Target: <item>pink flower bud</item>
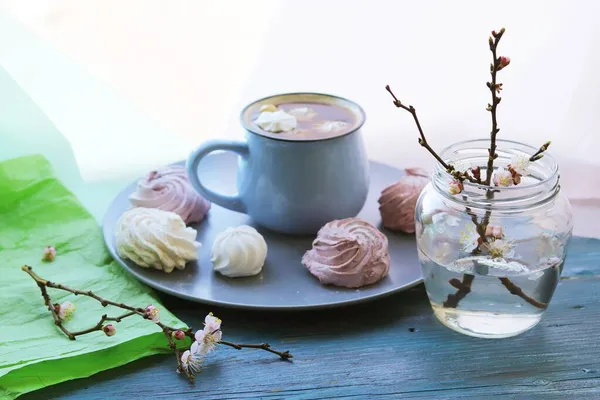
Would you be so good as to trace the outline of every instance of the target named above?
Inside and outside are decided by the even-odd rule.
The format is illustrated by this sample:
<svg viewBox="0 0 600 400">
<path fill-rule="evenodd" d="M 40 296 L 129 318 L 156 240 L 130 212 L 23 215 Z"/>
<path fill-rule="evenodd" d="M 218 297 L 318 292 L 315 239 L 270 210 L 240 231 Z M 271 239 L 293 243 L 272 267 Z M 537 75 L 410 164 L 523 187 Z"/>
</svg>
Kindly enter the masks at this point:
<svg viewBox="0 0 600 400">
<path fill-rule="evenodd" d="M 153 305 L 151 304 L 146 307 L 145 312 L 146 317 L 156 323 L 160 322 L 159 315 L 159 309 Z"/>
<path fill-rule="evenodd" d="M 106 324 L 108 325 L 104 325 L 102 329 L 106 336 L 112 336 L 116 334 L 116 329 L 113 324 Z"/>
<path fill-rule="evenodd" d="M 488 236 L 493 237 L 497 239 L 501 239 L 504 235 L 503 234 L 503 229 L 501 226 L 497 225 L 488 225 L 486 228 L 485 236 Z"/>
<path fill-rule="evenodd" d="M 458 181 L 454 181 L 450 183 L 449 188 L 449 193 L 453 195 L 456 195 L 461 193 L 464 188 L 462 182 Z"/>
<path fill-rule="evenodd" d="M 511 60 L 510 59 L 509 57 L 504 56 L 500 56 L 499 59 L 499 61 L 497 69 L 498 71 L 509 65 Z"/>
<path fill-rule="evenodd" d="M 508 166 L 508 171 L 509 171 L 512 177 L 513 183 L 514 185 L 518 185 L 521 181 L 521 179 L 522 175 L 517 172 L 516 168 L 515 168 L 511 165 Z"/>
<path fill-rule="evenodd" d="M 173 337 L 178 340 L 183 340 L 185 337 L 185 333 L 183 331 L 179 330 L 175 331 L 172 334 Z"/>
<path fill-rule="evenodd" d="M 44 248 L 42 260 L 45 261 L 50 262 L 54 261 L 54 260 L 56 256 L 56 251 L 54 247 L 52 246 L 47 246 Z"/>
</svg>

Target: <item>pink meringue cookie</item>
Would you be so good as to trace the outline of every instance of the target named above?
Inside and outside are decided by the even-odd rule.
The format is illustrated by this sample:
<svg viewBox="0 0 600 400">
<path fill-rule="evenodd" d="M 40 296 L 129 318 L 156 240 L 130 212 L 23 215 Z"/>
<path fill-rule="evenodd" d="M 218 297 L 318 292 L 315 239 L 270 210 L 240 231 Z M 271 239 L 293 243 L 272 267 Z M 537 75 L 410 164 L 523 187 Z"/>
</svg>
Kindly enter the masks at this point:
<svg viewBox="0 0 600 400">
<path fill-rule="evenodd" d="M 411 233 L 415 233 L 415 209 L 417 200 L 421 191 L 429 183 L 429 175 L 425 170 L 418 168 L 405 169 L 405 175 L 397 182 L 389 186 L 383 190 L 378 201 L 380 205 L 379 209 L 382 220 L 383 226 L 391 230 Z"/>
<path fill-rule="evenodd" d="M 174 165 L 176 166 L 166 166 L 157 170 L 152 171 L 143 178 L 139 180 L 136 192 L 132 193 L 129 198 L 131 203 L 136 207 L 157 208 L 166 211 L 170 211 L 180 215 L 186 224 L 202 221 L 212 204 L 198 194 L 191 185 L 184 166 Z"/>
<path fill-rule="evenodd" d="M 371 224 L 359 218 L 349 218 L 329 222 L 320 229 L 313 243 L 313 247 L 305 253 L 302 259 L 303 264 L 321 283 L 351 288 L 355 288 L 375 283 L 387 275 L 390 265 L 387 237 Z"/>
</svg>

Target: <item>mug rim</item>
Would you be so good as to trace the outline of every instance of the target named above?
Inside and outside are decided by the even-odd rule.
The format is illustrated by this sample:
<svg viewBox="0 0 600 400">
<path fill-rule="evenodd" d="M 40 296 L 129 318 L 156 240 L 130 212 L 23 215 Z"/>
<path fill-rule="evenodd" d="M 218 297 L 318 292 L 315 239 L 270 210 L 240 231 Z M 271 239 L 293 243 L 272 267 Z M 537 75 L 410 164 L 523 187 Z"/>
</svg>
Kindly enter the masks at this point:
<svg viewBox="0 0 600 400">
<path fill-rule="evenodd" d="M 240 113 L 240 122 L 243 128 L 248 132 L 266 139 L 270 139 L 275 141 L 299 143 L 311 143 L 338 139 L 347 136 L 360 130 L 366 121 L 366 114 L 363 108 L 358 103 L 343 97 L 326 93 L 314 92 L 286 92 L 282 93 L 274 94 L 260 98 L 246 105 Z M 360 120 L 353 129 L 347 132 L 342 135 L 318 139 L 298 140 L 288 139 L 281 137 L 280 138 L 264 134 L 252 129 L 244 120 L 244 116 L 249 108 L 259 103 L 268 99 L 283 96 L 301 96 L 303 95 L 313 95 L 340 100 L 349 104 L 357 108 L 360 114 Z"/>
</svg>

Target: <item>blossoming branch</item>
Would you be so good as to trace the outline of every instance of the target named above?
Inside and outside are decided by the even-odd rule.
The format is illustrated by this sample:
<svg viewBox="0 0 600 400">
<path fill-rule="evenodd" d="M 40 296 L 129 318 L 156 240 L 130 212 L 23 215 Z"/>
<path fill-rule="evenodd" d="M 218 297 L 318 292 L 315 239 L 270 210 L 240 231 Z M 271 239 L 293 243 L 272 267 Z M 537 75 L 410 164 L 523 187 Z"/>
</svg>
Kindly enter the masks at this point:
<svg viewBox="0 0 600 400">
<path fill-rule="evenodd" d="M 268 343 L 254 344 L 238 344 L 222 340 L 221 320 L 216 317 L 211 313 L 206 316 L 203 329 L 195 331 L 191 328 L 183 329 L 167 326 L 160 322 L 159 314 L 160 309 L 153 305 L 148 305 L 145 309 L 111 301 L 100 296 L 89 290 L 84 291 L 72 288 L 43 279 L 33 272 L 31 267 L 26 265 L 21 268 L 34 280 L 40 289 L 44 303 L 52 315 L 55 324 L 70 340 L 76 340 L 76 337 L 94 332 L 101 331 L 107 336 L 114 336 L 117 332 L 115 324 L 128 317 L 135 316 L 141 317 L 157 325 L 164 333 L 171 349 L 175 354 L 178 365 L 177 372 L 183 374 L 192 384 L 201 369 L 202 363 L 205 357 L 220 345 L 231 347 L 238 350 L 245 348 L 260 349 L 277 355 L 282 360 L 288 360 L 294 357 L 288 351 L 280 352 L 273 349 Z M 54 303 L 48 293 L 47 288 L 53 288 L 79 295 L 90 297 L 96 300 L 104 307 L 110 305 L 128 311 L 113 318 L 104 313 L 95 325 L 87 329 L 76 331 L 70 331 L 64 324 L 75 317 L 76 307 L 72 302 Z M 176 342 L 183 341 L 187 336 L 193 341 L 189 349 L 181 354 Z M 44 254 L 51 253 L 45 249 Z M 56 252 L 52 252 L 52 260 Z"/>
<path fill-rule="evenodd" d="M 491 118 L 490 145 L 486 165 L 482 166 L 477 165 L 462 169 L 442 159 L 428 143 L 416 113 L 415 108 L 411 105 L 406 105 L 397 98 L 389 85 L 385 87 L 392 97 L 395 106 L 411 113 L 416 124 L 419 134 L 418 142 L 423 147 L 437 160 L 452 178 L 448 188 L 448 193 L 453 196 L 462 194 L 466 182 L 473 184 L 476 189 L 485 190 L 486 199 L 494 199 L 495 187 L 508 187 L 520 184 L 523 176 L 528 176 L 530 164 L 542 158 L 544 153 L 550 145 L 549 141 L 543 144 L 536 153 L 530 156 L 517 155 L 512 158 L 506 169 L 502 168 L 494 169 L 494 162 L 498 157 L 496 139 L 499 130 L 497 116 L 497 108 L 502 99 L 499 95 L 503 88 L 503 83 L 498 82 L 496 75 L 511 63 L 510 57 L 497 55 L 497 47 L 505 32 L 503 27 L 500 31 L 492 31 L 488 41 L 492 57 L 490 68 L 491 81 L 485 83 L 491 94 L 491 103 L 487 104 L 486 110 L 490 112 Z M 469 233 L 465 233 L 461 239 L 464 251 L 474 255 L 487 255 L 493 260 L 504 260 L 513 254 L 513 244 L 505 238 L 502 227 L 490 225 L 491 210 L 486 210 L 481 220 L 468 206 L 466 210 L 476 228 Z M 449 295 L 443 306 L 453 308 L 457 307 L 459 301 L 469 293 L 475 276 L 465 273 L 462 280 L 452 279 L 448 283 L 458 290 L 453 294 Z M 538 301 L 525 293 L 508 278 L 502 276 L 500 280 L 510 293 L 520 297 L 530 304 L 540 308 L 546 308 L 546 304 Z M 482 168 L 485 168 L 485 178 L 482 177 Z"/>
</svg>

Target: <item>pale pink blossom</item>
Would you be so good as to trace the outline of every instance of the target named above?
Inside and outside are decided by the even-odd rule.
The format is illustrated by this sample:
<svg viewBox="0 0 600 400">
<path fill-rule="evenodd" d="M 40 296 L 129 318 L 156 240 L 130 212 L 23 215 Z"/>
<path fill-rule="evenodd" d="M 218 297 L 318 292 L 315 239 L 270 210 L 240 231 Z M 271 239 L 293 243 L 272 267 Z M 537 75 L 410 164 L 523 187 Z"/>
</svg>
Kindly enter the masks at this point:
<svg viewBox="0 0 600 400">
<path fill-rule="evenodd" d="M 151 304 L 146 307 L 145 312 L 145 317 L 149 319 L 156 323 L 160 322 L 159 315 L 159 308 L 155 307 L 155 306 Z"/>
<path fill-rule="evenodd" d="M 199 330 L 195 333 L 195 337 L 196 341 L 200 343 L 203 347 L 203 351 L 209 352 L 213 350 L 222 338 L 222 331 L 220 330 L 221 322 L 219 318 L 214 317 L 212 313 L 209 313 L 205 319 L 205 325 L 203 330 Z"/>
<path fill-rule="evenodd" d="M 507 240 L 497 239 L 490 242 L 484 244 L 488 251 L 492 259 L 502 259 L 506 257 L 512 257 L 514 254 L 513 247 L 513 243 Z"/>
<path fill-rule="evenodd" d="M 509 170 L 513 170 L 516 173 L 522 176 L 529 174 L 529 169 L 531 165 L 531 161 L 529 161 L 529 156 L 519 154 L 512 157 L 509 166 Z"/>
<path fill-rule="evenodd" d="M 65 301 L 59 305 L 55 305 L 55 308 L 57 312 L 60 319 L 64 321 L 68 321 L 73 318 L 73 316 L 76 310 L 76 305 L 69 301 Z"/>
<path fill-rule="evenodd" d="M 200 346 L 198 342 L 194 342 L 189 349 L 184 352 L 181 357 L 181 364 L 184 371 L 191 375 L 196 375 L 200 372 L 201 368 L 201 364 L 203 359 L 203 355 L 200 350 L 201 350 Z"/>
<path fill-rule="evenodd" d="M 211 311 L 205 318 L 205 322 L 204 320 L 205 326 L 205 331 L 209 332 L 213 332 L 219 330 L 220 330 L 221 323 L 222 321 L 218 318 L 214 316 Z"/>
<path fill-rule="evenodd" d="M 480 236 L 473 225 L 474 224 L 467 224 L 462 232 L 461 230 L 459 242 L 461 245 L 461 250 L 465 252 L 470 253 L 479 247 L 482 242 L 482 240 Z"/>
<path fill-rule="evenodd" d="M 493 178 L 493 182 L 495 186 L 501 186 L 508 187 L 513 185 L 513 177 L 510 171 L 503 169 L 499 169 L 494 173 Z"/>
</svg>

